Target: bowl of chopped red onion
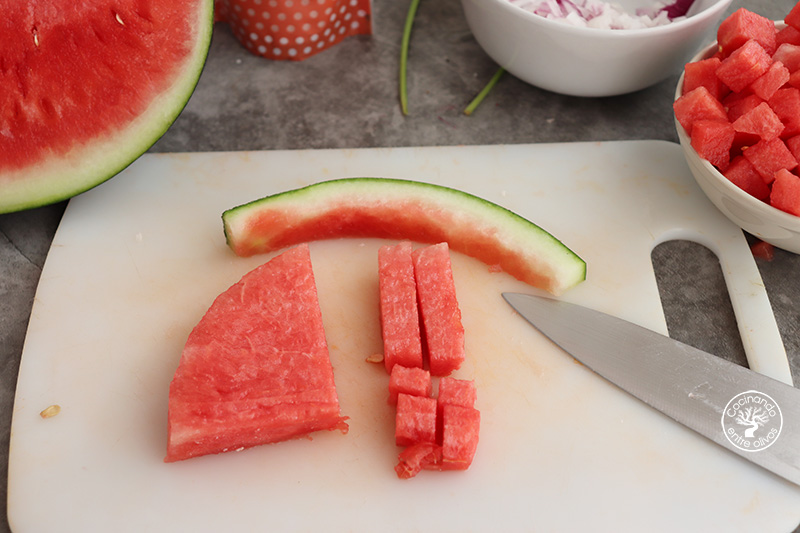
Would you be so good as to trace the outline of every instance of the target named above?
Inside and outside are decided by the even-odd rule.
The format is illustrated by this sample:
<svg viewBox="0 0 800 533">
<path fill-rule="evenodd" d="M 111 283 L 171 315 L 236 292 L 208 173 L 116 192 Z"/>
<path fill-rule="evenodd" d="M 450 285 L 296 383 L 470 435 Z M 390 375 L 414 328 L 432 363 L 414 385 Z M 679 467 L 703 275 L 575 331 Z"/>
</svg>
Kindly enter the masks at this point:
<svg viewBox="0 0 800 533">
<path fill-rule="evenodd" d="M 670 3 L 656 3 L 652 0 L 617 0 L 613 3 L 600 0 L 462 0 L 462 6 L 469 26 L 477 42 L 492 59 L 513 75 L 539 88 L 562 94 L 584 97 L 601 97 L 625 94 L 646 88 L 680 72 L 684 64 L 712 37 L 716 27 L 732 0 L 665 0 Z"/>
</svg>

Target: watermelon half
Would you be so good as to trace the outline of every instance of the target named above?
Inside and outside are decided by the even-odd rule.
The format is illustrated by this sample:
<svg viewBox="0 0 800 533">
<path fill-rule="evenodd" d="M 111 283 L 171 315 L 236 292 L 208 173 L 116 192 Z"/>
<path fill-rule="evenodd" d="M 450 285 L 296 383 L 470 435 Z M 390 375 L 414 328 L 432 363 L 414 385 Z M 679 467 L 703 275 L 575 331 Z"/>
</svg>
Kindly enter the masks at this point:
<svg viewBox="0 0 800 533">
<path fill-rule="evenodd" d="M 0 1 L 0 174 L 0 213 L 22 210 L 70 198 L 114 176 L 152 146 L 177 118 L 194 90 L 206 59 L 213 27 L 214 0 L 126 0 L 79 2 L 72 0 Z"/>
<path fill-rule="evenodd" d="M 500 269 L 527 283 L 557 295 L 583 281 L 586 275 L 586 264 L 580 257 L 552 235 L 532 222 L 494 203 L 459 190 L 417 181 L 383 178 L 347 178 L 327 181 L 266 197 L 225 211 L 222 216 L 227 243 L 237 255 L 246 256 L 278 250 L 291 245 L 314 240 L 345 237 L 384 238 L 430 243 L 448 242 L 450 248 Z"/>
</svg>

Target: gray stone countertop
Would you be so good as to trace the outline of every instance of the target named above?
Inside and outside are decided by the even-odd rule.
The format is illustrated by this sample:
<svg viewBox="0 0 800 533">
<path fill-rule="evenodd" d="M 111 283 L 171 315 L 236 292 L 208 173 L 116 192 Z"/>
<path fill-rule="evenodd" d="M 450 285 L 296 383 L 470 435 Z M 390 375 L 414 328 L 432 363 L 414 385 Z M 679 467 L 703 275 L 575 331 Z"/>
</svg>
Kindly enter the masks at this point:
<svg viewBox="0 0 800 533">
<path fill-rule="evenodd" d="M 181 116 L 151 151 L 171 152 L 540 143 L 648 139 L 677 142 L 670 105 L 678 74 L 655 86 L 626 96 L 603 98 L 576 98 L 546 92 L 506 74 L 472 117 L 461 112 L 495 72 L 498 66 L 481 50 L 469 31 L 458 0 L 421 1 L 414 27 L 409 58 L 409 116 L 400 113 L 397 78 L 402 27 L 409 1 L 373 0 L 374 35 L 348 38 L 332 48 L 301 62 L 275 62 L 253 56 L 240 46 L 226 25 L 217 25 L 205 70 L 195 92 Z M 0 216 L 0 452 L 7 458 L 0 462 L 0 475 L 7 477 L 8 447 L 17 373 L 36 287 L 52 239 L 66 204 L 61 204 Z M 671 336 L 746 365 L 720 267 L 714 255 L 702 246 L 687 242 L 670 242 L 658 246 L 652 255 Z M 796 383 L 800 381 L 800 257 L 777 249 L 773 261 L 757 260 L 782 336 Z M 728 12 L 743 6 L 773 19 L 781 19 L 794 4 L 794 0 L 735 0 Z M 6 486 L 2 483 L 2 512 L 5 517 Z"/>
</svg>

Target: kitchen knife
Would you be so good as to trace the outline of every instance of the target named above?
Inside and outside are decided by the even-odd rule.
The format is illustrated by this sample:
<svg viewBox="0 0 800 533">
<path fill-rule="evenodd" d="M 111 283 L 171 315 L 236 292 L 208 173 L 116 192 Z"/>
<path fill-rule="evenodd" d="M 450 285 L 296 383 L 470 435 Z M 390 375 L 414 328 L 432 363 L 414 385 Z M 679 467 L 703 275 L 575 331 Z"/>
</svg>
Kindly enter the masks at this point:
<svg viewBox="0 0 800 533">
<path fill-rule="evenodd" d="M 620 388 L 723 447 L 800 486 L 800 390 L 635 324 L 592 309 L 554 299 L 516 293 L 502 293 L 505 300 L 524 318 L 551 340 L 583 364 Z"/>
</svg>

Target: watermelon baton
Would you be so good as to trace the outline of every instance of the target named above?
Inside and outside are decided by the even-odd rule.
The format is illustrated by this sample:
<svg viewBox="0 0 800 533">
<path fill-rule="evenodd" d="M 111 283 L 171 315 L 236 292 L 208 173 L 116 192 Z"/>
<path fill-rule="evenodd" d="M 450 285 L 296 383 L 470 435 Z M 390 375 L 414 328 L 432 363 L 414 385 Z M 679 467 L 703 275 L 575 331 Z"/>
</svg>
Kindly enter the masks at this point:
<svg viewBox="0 0 800 533">
<path fill-rule="evenodd" d="M 384 362 L 386 370 L 391 373 L 395 365 L 401 365 L 405 367 L 423 367 L 423 361 L 416 285 L 414 275 L 414 265 L 412 257 L 412 244 L 408 240 L 394 245 L 385 245 L 379 249 L 379 259 L 380 318 L 384 350 Z"/>
</svg>

